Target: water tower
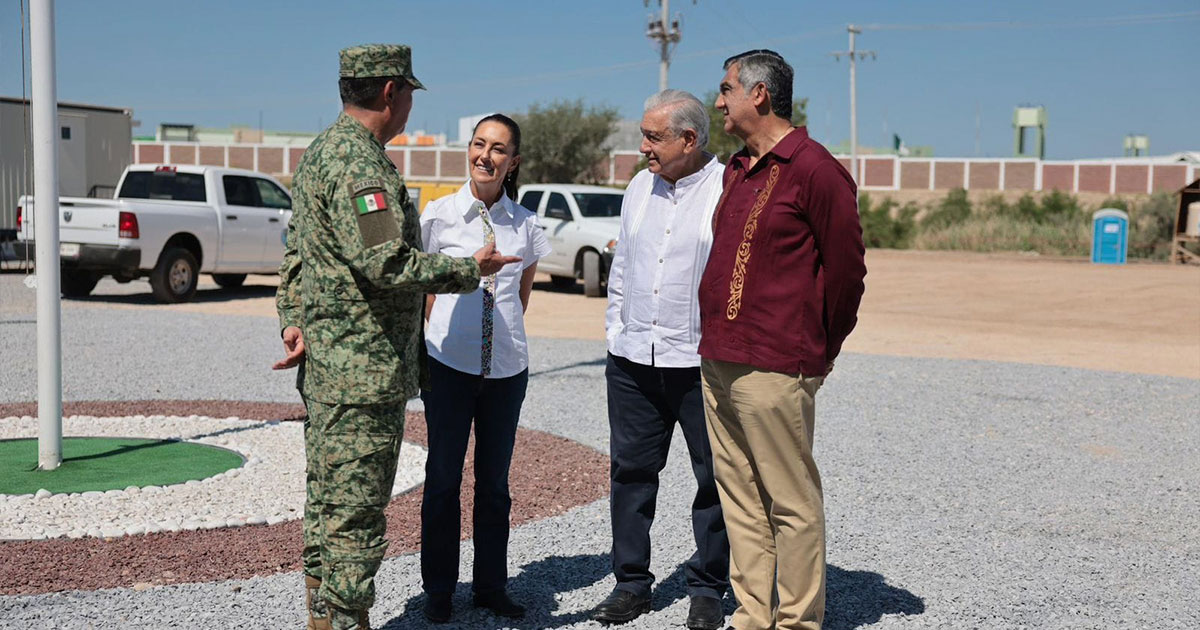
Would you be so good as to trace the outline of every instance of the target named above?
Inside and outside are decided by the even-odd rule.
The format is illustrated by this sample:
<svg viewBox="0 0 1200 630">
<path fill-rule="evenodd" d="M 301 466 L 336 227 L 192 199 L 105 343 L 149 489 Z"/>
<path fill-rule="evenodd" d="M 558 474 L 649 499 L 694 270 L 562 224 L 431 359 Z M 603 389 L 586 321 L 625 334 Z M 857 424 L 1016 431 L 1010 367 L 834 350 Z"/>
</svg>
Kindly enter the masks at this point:
<svg viewBox="0 0 1200 630">
<path fill-rule="evenodd" d="M 1042 106 L 1020 106 L 1015 109 L 1013 121 L 1014 133 L 1014 157 L 1035 157 L 1044 160 L 1047 118 L 1046 109 Z M 1026 130 L 1036 135 L 1036 149 L 1032 151 L 1030 145 L 1034 143 L 1026 141 Z"/>
<path fill-rule="evenodd" d="M 1125 137 L 1123 147 L 1125 157 L 1139 157 L 1148 154 L 1149 140 L 1147 135 L 1129 134 Z"/>
</svg>

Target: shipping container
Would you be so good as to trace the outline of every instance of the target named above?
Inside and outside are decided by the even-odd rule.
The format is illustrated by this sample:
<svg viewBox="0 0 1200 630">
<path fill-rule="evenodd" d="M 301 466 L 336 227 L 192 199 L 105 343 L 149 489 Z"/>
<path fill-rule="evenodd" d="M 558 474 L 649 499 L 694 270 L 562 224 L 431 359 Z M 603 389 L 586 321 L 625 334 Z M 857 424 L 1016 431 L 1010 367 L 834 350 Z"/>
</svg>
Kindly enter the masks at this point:
<svg viewBox="0 0 1200 630">
<path fill-rule="evenodd" d="M 132 120 L 131 109 L 61 102 L 58 106 L 59 170 L 59 195 L 64 196 L 112 198 L 120 175 L 131 162 Z M 0 96 L 0 243 L 15 236 L 17 199 L 23 194 L 33 194 L 33 160 L 31 138 L 32 117 L 26 100 Z"/>
</svg>

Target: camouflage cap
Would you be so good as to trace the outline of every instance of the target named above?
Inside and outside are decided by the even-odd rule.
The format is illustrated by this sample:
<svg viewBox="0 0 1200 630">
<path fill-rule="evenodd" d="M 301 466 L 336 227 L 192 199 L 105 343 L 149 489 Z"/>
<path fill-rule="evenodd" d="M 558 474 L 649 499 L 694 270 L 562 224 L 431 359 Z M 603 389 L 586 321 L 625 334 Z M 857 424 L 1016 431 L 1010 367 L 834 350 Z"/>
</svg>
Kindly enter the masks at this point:
<svg viewBox="0 0 1200 630">
<path fill-rule="evenodd" d="M 345 48 L 339 52 L 341 78 L 398 77 L 403 77 L 416 89 L 425 89 L 424 85 L 413 75 L 410 46 L 394 44 L 369 44 Z"/>
</svg>

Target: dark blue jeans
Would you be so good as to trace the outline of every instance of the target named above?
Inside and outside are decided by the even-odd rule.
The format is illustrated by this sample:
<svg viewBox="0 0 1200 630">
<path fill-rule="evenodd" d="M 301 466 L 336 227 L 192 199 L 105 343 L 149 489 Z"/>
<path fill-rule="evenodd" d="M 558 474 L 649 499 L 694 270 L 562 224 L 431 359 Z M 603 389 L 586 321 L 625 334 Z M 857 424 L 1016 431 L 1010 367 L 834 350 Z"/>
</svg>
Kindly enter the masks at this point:
<svg viewBox="0 0 1200 630">
<path fill-rule="evenodd" d="M 473 518 L 475 554 L 473 576 L 473 591 L 480 592 L 503 589 L 507 579 L 507 550 L 511 501 L 507 482 L 518 421 L 528 382 L 528 370 L 509 378 L 490 379 L 457 371 L 431 358 L 429 364 L 431 390 L 422 390 L 428 433 L 428 453 L 421 514 L 421 565 L 424 590 L 429 593 L 453 593 L 458 579 L 461 507 L 460 494 L 466 452 L 473 423 L 475 435 L 474 467 L 475 483 Z"/>
<path fill-rule="evenodd" d="M 689 596 L 722 597 L 729 584 L 729 544 L 715 480 L 704 412 L 699 368 L 660 368 L 636 363 L 609 353 L 606 371 L 609 419 L 610 423 L 612 553 L 613 569 L 618 589 L 647 596 L 655 577 L 650 571 L 650 529 L 654 519 L 660 472 L 666 464 L 675 425 L 679 424 L 689 451 L 691 464 L 698 487 L 692 505 L 691 515 L 697 550 L 686 563 L 685 576 Z"/>
</svg>

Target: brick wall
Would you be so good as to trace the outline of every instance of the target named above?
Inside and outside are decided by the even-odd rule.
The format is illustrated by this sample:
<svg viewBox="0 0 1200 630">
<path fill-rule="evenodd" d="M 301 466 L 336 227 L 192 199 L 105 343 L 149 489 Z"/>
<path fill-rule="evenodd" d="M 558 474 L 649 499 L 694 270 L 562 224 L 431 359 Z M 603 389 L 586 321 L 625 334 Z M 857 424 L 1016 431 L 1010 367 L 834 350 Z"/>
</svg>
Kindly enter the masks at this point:
<svg viewBox="0 0 1200 630">
<path fill-rule="evenodd" d="M 1000 162 L 971 162 L 969 172 L 969 180 L 967 188 L 972 189 L 989 189 L 1000 190 Z"/>
<path fill-rule="evenodd" d="M 1037 164 L 1033 162 L 1018 162 L 1014 161 L 1005 163 L 1004 174 L 1004 188 L 1007 190 L 1034 190 L 1036 187 Z"/>
<path fill-rule="evenodd" d="M 1175 191 L 1200 175 L 1200 167 L 1189 164 L 1137 159 L 1117 161 L 1046 161 L 1023 159 L 898 158 L 894 156 L 861 156 L 859 165 L 862 190 L 941 190 L 963 187 L 973 190 L 1053 190 L 1107 194 L 1143 194 L 1148 191 Z M 249 169 L 276 175 L 290 175 L 300 162 L 305 148 L 247 144 L 211 145 L 183 143 L 135 142 L 133 146 L 134 162 L 213 165 Z M 466 151 L 458 147 L 389 147 L 387 153 L 400 172 L 410 179 L 460 182 L 467 177 Z M 641 154 L 631 151 L 613 153 L 596 167 L 596 176 L 612 185 L 624 185 L 632 178 Z M 836 156 L 840 163 L 849 170 L 849 156 Z"/>
<path fill-rule="evenodd" d="M 939 161 L 934 162 L 934 188 L 939 189 L 945 189 L 960 188 L 964 186 L 965 168 L 965 162 Z"/>
</svg>

